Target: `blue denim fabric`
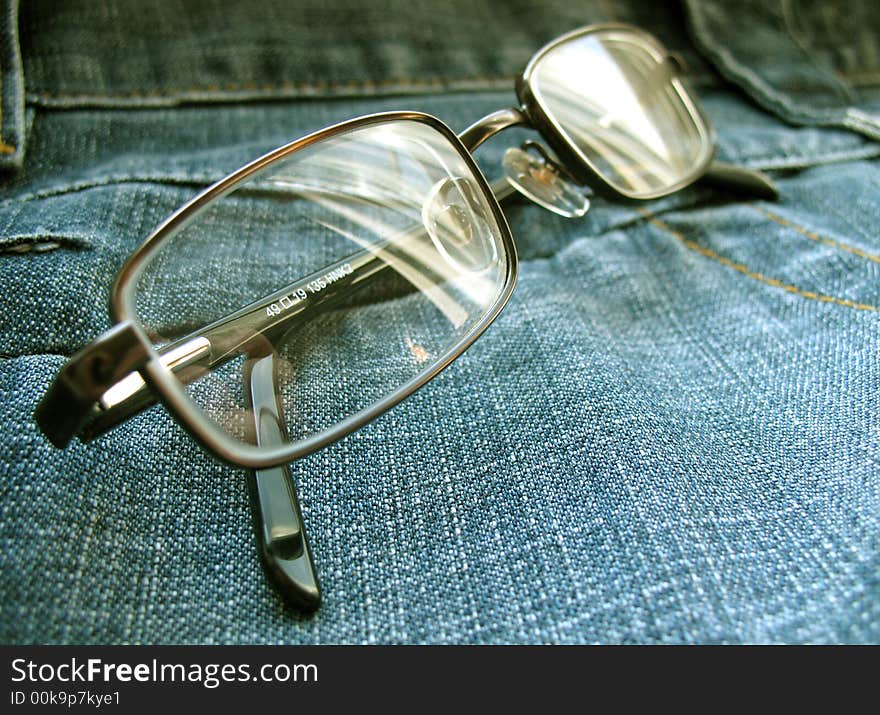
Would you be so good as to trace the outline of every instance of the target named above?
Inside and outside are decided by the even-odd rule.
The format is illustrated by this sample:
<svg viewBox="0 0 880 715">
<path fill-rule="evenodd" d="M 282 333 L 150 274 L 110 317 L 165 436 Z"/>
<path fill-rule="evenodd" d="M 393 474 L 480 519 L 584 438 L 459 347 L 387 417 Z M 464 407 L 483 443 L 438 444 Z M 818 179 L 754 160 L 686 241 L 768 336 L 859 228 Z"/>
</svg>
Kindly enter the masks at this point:
<svg viewBox="0 0 880 715">
<path fill-rule="evenodd" d="M 687 5 L 695 42 L 722 74 L 746 89 L 753 98 L 778 116 L 797 124 L 845 127 L 880 141 L 880 55 L 877 38 L 880 25 L 876 3 L 866 0 L 854 0 L 843 5 L 820 3 L 793 3 L 782 0 L 745 0 L 733 6 L 721 0 L 688 0 Z"/>
<path fill-rule="evenodd" d="M 4 642 L 440 643 L 541 642 L 875 642 L 880 640 L 880 258 L 879 145 L 864 132 L 800 122 L 721 80 L 689 41 L 681 11 L 632 3 L 452 4 L 439 17 L 434 3 L 405 4 L 384 12 L 356 3 L 317 3 L 295 16 L 281 4 L 247 17 L 232 5 L 204 3 L 185 18 L 158 2 L 144 38 L 134 3 L 129 20 L 118 3 L 31 3 L 21 10 L 21 49 L 30 123 L 22 168 L 4 175 L 0 205 L 0 638 Z M 401 108 L 428 111 L 458 129 L 513 100 L 512 77 L 539 44 L 576 25 L 608 19 L 632 20 L 661 35 L 694 69 L 725 160 L 774 171 L 782 193 L 779 203 L 748 201 L 701 186 L 646 205 L 623 205 L 597 199 L 585 219 L 569 221 L 523 203 L 506 210 L 521 257 L 520 283 L 503 315 L 463 357 L 410 399 L 355 434 L 291 466 L 326 598 L 311 618 L 288 611 L 262 573 L 255 551 L 244 474 L 204 454 L 161 408 L 152 408 L 94 442 L 55 451 L 33 425 L 32 410 L 65 358 L 108 326 L 106 307 L 111 281 L 124 259 L 159 221 L 203 186 L 271 147 L 351 115 Z M 503 135 L 477 152 L 488 175 L 497 174 L 502 152 L 514 141 Z M 719 52 L 735 37 L 712 37 Z M 778 66 L 798 73 L 800 59 Z"/>
</svg>

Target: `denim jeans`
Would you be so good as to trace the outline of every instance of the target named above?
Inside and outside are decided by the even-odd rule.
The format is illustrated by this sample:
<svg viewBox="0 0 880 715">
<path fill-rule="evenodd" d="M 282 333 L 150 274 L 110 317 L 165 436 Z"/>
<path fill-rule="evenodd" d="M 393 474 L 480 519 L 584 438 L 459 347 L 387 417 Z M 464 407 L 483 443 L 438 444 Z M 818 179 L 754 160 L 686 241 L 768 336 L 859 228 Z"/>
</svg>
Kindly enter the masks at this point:
<svg viewBox="0 0 880 715">
<path fill-rule="evenodd" d="M 3 27 L 0 231 L 0 642 L 283 643 L 877 642 L 880 638 L 880 167 L 880 53 L 880 13 L 872 2 L 791 7 L 773 0 L 743 3 L 689 2 L 683 7 L 631 2 L 388 2 L 234 3 L 180 3 L 6 1 Z M 38 432 L 31 414 L 63 360 L 109 326 L 106 307 L 111 283 L 122 262 L 159 221 L 203 186 L 274 146 L 351 116 L 392 109 L 426 110 L 456 129 L 514 101 L 512 79 L 539 45 L 576 26 L 613 19 L 639 23 L 681 54 L 718 132 L 720 159 L 772 171 L 782 193 L 779 202 L 750 201 L 702 185 L 642 206 L 597 199 L 584 219 L 563 219 L 524 202 L 505 209 L 521 256 L 520 283 L 502 316 L 464 356 L 411 398 L 352 436 L 291 465 L 325 595 L 320 611 L 307 617 L 287 609 L 261 571 L 252 535 L 245 478 L 200 450 L 162 408 L 154 407 L 93 442 L 56 451 Z M 476 153 L 490 178 L 516 136 L 503 134 Z"/>
</svg>

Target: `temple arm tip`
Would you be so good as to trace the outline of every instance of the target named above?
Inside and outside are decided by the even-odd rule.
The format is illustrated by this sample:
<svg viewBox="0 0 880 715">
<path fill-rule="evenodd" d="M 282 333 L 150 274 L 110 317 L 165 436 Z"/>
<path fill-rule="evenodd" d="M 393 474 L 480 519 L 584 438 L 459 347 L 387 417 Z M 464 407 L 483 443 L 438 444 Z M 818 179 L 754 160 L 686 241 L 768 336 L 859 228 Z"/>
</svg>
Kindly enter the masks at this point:
<svg viewBox="0 0 880 715">
<path fill-rule="evenodd" d="M 776 185 L 768 175 L 760 171 L 741 167 L 721 162 L 714 162 L 702 178 L 706 182 L 722 188 L 749 195 L 763 200 L 774 201 L 778 200 L 780 194 Z"/>
<path fill-rule="evenodd" d="M 291 474 L 286 464 L 275 467 L 249 471 L 248 479 L 254 524 L 260 555 L 266 571 L 288 603 L 302 611 L 313 611 L 320 605 L 321 595 L 315 567 L 304 528 L 300 507 Z M 260 358 L 250 358 L 244 372 L 245 386 L 254 415 L 257 444 L 269 448 L 285 444 L 286 436 L 277 395 L 275 375 L 275 357 L 271 354 Z"/>
</svg>

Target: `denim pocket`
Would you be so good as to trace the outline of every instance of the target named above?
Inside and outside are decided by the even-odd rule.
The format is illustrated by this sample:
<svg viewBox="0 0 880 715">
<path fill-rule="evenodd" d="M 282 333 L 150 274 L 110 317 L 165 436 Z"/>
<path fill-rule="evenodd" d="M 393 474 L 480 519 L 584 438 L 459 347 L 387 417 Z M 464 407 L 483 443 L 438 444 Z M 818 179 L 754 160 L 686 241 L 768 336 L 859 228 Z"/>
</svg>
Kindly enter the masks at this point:
<svg viewBox="0 0 880 715">
<path fill-rule="evenodd" d="M 793 3 L 782 0 L 747 0 L 733 4 L 714 0 L 686 0 L 694 41 L 723 75 L 737 84 L 762 106 L 787 121 L 800 124 L 846 128 L 880 141 L 880 56 L 877 52 L 877 39 L 880 34 L 880 7 L 876 2 L 826 3 Z"/>
<path fill-rule="evenodd" d="M 311 0 L 295 3 L 265 0 L 257 13 L 247 5 L 211 0 L 189 0 L 184 8 L 174 0 L 94 2 L 68 0 L 62 5 L 52 0 L 31 0 L 22 8 L 22 50 L 28 82 L 28 98 L 33 104 L 65 108 L 88 106 L 121 107 L 172 106 L 182 103 L 426 93 L 444 91 L 512 89 L 513 79 L 540 46 L 566 31 L 591 23 L 623 19 L 647 25 L 677 51 L 683 50 L 694 69 L 705 67 L 695 52 L 688 47 L 678 8 L 650 9 L 637 0 L 609 3 L 602 0 L 547 0 L 541 3 L 447 0 L 443 3 L 396 0 L 381 3 Z"/>
</svg>

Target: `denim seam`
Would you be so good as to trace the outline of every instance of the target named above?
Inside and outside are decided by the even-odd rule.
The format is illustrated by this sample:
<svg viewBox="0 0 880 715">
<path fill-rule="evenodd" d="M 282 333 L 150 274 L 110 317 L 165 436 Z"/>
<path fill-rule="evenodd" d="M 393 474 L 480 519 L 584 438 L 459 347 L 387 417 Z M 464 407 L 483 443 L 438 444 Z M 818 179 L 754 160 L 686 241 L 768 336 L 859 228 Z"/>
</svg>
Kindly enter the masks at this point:
<svg viewBox="0 0 880 715">
<path fill-rule="evenodd" d="M 7 169 L 19 169 L 22 163 L 26 141 L 26 124 L 24 98 L 25 89 L 18 34 L 18 0 L 7 0 L 2 10 L 4 27 L 0 41 L 0 167 Z M 9 73 L 4 78 L 4 71 Z"/>
<path fill-rule="evenodd" d="M 778 288 L 806 299 L 824 303 L 829 303 L 861 311 L 880 313 L 880 306 L 859 302 L 852 300 L 810 291 L 774 278 L 765 275 L 699 244 L 678 231 L 646 209 L 640 207 L 639 211 L 650 224 L 672 236 L 686 248 L 738 272 L 747 277 L 774 288 Z"/>
<path fill-rule="evenodd" d="M 221 172 L 213 176 L 182 175 L 140 176 L 129 174 L 111 174 L 91 179 L 43 189 L 9 199 L 18 203 L 60 196 L 109 185 L 149 183 L 164 185 L 205 187 L 226 175 Z M 812 157 L 796 156 L 776 159 L 768 157 L 756 158 L 736 157 L 735 162 L 747 167 L 768 170 L 801 169 L 826 164 L 869 159 L 880 157 L 880 145 L 868 145 L 857 149 L 832 152 Z"/>
<path fill-rule="evenodd" d="M 738 159 L 738 163 L 741 163 L 751 168 L 756 168 L 768 170 L 777 169 L 801 169 L 826 164 L 877 158 L 880 154 L 880 145 L 870 144 L 859 148 L 830 152 L 813 156 L 786 156 L 782 158 L 775 158 L 771 157 L 759 158 Z"/>
<path fill-rule="evenodd" d="M 715 61 L 715 65 L 723 75 L 734 82 L 738 79 L 754 90 L 773 108 L 779 113 L 787 117 L 796 116 L 794 109 L 784 96 L 774 88 L 767 84 L 765 80 L 750 68 L 738 61 L 726 47 L 718 47 L 713 41 L 711 33 L 706 26 L 702 14 L 698 12 L 696 4 L 691 2 L 687 4 L 688 11 L 694 36 L 699 39 L 701 46 Z M 809 116 L 817 120 L 822 116 L 809 112 Z M 826 113 L 825 118 L 830 119 Z"/>
<path fill-rule="evenodd" d="M 190 186 L 202 189 L 222 178 L 223 174 L 212 177 L 184 176 L 136 176 L 128 174 L 124 175 L 109 175 L 91 180 L 78 182 L 45 189 L 7 199 L 16 203 L 35 201 L 86 191 L 96 188 L 129 184 L 154 184 L 172 186 Z"/>
<path fill-rule="evenodd" d="M 95 95 L 79 93 L 55 93 L 47 91 L 38 91 L 27 94 L 29 101 L 52 100 L 83 100 L 110 101 L 122 98 L 131 99 L 142 99 L 158 97 L 188 96 L 202 94 L 213 95 L 225 93 L 238 94 L 245 92 L 264 93 L 282 91 L 330 92 L 357 90 L 378 91 L 402 87 L 432 90 L 456 83 L 479 85 L 485 84 L 492 85 L 504 82 L 510 85 L 515 81 L 515 76 L 480 76 L 460 78 L 445 77 L 423 78 L 407 78 L 380 80 L 284 82 L 273 84 L 263 84 L 247 82 L 224 85 L 212 84 L 200 87 L 180 88 L 159 88 L 148 90 L 136 90 L 109 94 Z"/>
<path fill-rule="evenodd" d="M 761 206 L 746 204 L 752 209 L 760 213 L 781 226 L 788 228 L 813 241 L 839 249 L 875 263 L 880 263 L 880 255 L 873 254 L 857 247 L 829 238 L 823 236 L 811 230 L 797 224 Z"/>
<path fill-rule="evenodd" d="M 129 106 L 130 100 L 142 100 L 144 106 L 168 105 L 177 102 L 224 101 L 238 101 L 246 99 L 264 99 L 271 97 L 326 96 L 338 97 L 347 93 L 371 96 L 384 94 L 453 91 L 513 90 L 516 75 L 460 78 L 448 77 L 375 80 L 288 82 L 266 85 L 247 83 L 186 88 L 165 88 L 100 95 L 56 93 L 41 91 L 26 93 L 28 103 L 49 107 L 60 107 L 89 105 L 106 106 Z M 699 86 L 712 82 L 710 74 L 695 74 L 687 76 L 690 83 Z"/>
<path fill-rule="evenodd" d="M 801 105 L 799 106 L 781 91 L 771 85 L 755 71 L 741 62 L 725 47 L 718 46 L 705 22 L 705 18 L 696 2 L 686 2 L 687 12 L 694 37 L 703 51 L 712 61 L 722 76 L 750 91 L 751 96 L 783 118 L 796 124 L 807 124 L 812 123 L 824 126 L 837 126 L 861 133 L 875 140 L 880 140 L 880 118 L 856 111 L 854 116 L 852 109 L 846 107 L 818 110 Z"/>
<path fill-rule="evenodd" d="M 2 135 L 3 121 L 4 120 L 2 102 L 0 102 L 0 153 L 7 155 L 13 155 L 16 151 L 16 146 L 9 144 L 4 140 Z M 0 66 L 0 97 L 2 97 L 3 86 L 2 83 L 3 68 L 1 63 Z"/>
</svg>

